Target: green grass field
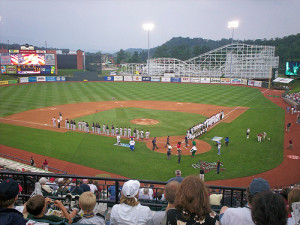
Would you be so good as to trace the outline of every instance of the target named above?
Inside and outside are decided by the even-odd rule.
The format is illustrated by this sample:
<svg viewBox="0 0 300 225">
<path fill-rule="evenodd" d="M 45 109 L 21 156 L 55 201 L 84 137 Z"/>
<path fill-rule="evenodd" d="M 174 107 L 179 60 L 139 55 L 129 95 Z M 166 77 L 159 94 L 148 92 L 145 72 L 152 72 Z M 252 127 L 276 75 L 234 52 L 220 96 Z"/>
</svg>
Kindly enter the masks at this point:
<svg viewBox="0 0 300 225">
<path fill-rule="evenodd" d="M 43 107 L 73 103 L 103 101 L 112 101 L 112 96 L 119 100 L 150 100 L 188 102 L 226 106 L 245 106 L 251 108 L 231 123 L 223 123 L 217 126 L 199 138 L 212 144 L 212 151 L 196 156 L 195 160 L 188 156 L 182 156 L 182 163 L 178 166 L 176 156 L 172 156 L 172 160 L 168 161 L 165 154 L 153 152 L 146 148 L 145 143 L 136 143 L 136 151 L 132 152 L 125 148 L 114 146 L 115 138 L 105 137 L 75 132 L 60 133 L 4 124 L 0 124 L 0 144 L 1 144 L 84 165 L 137 179 L 166 180 L 174 176 L 174 169 L 181 169 L 184 176 L 191 174 L 199 174 L 198 169 L 194 169 L 191 165 L 201 160 L 216 162 L 219 158 L 227 170 L 218 176 L 212 171 L 206 174 L 206 180 L 224 179 L 247 176 L 269 170 L 281 164 L 283 157 L 284 110 L 267 99 L 256 89 L 248 87 L 217 85 L 162 83 L 135 83 L 85 82 L 49 83 L 19 85 L 0 87 L 0 116 L 6 116 L 19 112 Z M 180 121 L 180 127 L 184 128 L 199 121 L 199 115 L 174 112 L 128 108 L 106 111 L 77 119 L 94 120 L 99 118 L 123 124 L 137 117 L 152 118 L 161 121 L 159 126 L 154 125 L 147 127 L 152 132 L 160 136 L 184 134 L 185 130 L 178 129 L 176 124 Z M 213 142 L 209 140 L 215 136 L 230 136 L 230 143 L 226 150 L 223 145 L 221 157 L 217 157 L 217 150 Z M 257 142 L 256 133 L 267 132 L 271 140 L 260 143 Z M 247 126 L 251 128 L 251 137 L 247 141 L 245 134 Z"/>
</svg>

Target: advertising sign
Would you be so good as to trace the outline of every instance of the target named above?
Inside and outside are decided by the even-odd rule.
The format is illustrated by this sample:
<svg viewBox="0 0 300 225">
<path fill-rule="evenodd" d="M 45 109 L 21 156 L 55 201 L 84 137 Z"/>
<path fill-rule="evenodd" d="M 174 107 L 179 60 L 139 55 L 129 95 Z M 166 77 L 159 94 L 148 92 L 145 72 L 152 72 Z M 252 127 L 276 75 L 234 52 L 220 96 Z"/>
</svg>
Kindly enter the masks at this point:
<svg viewBox="0 0 300 225">
<path fill-rule="evenodd" d="M 28 77 L 28 82 L 37 82 L 37 78 L 35 77 Z"/>
<path fill-rule="evenodd" d="M 7 65 L 6 68 L 6 73 L 9 74 L 17 74 L 17 67 L 13 65 Z"/>
<path fill-rule="evenodd" d="M 51 74 L 51 66 L 41 66 L 40 69 L 40 74 Z"/>
<path fill-rule="evenodd" d="M 172 77 L 171 78 L 171 82 L 181 82 L 181 79 L 180 78 Z"/>
<path fill-rule="evenodd" d="M 132 81 L 132 76 L 124 76 L 124 81 Z"/>
<path fill-rule="evenodd" d="M 105 76 L 104 79 L 106 81 L 114 81 L 114 77 L 112 76 Z"/>
<path fill-rule="evenodd" d="M 37 82 L 45 82 L 46 81 L 46 77 L 44 76 L 37 76 L 36 79 L 37 77 Z"/>
<path fill-rule="evenodd" d="M 20 78 L 19 79 L 19 83 L 28 83 L 28 77 L 22 77 Z"/>
<path fill-rule="evenodd" d="M 151 77 L 151 82 L 160 82 L 160 77 Z"/>
<path fill-rule="evenodd" d="M 114 81 L 123 81 L 123 76 L 114 76 Z"/>
<path fill-rule="evenodd" d="M 261 87 L 262 86 L 262 82 L 260 81 L 254 81 L 254 86 L 257 87 Z"/>
<path fill-rule="evenodd" d="M 221 78 L 221 83 L 224 84 L 230 84 L 231 83 L 231 79 L 229 78 Z"/>
<path fill-rule="evenodd" d="M 8 81 L 0 81 L 0 85 L 7 85 L 8 83 Z"/>
<path fill-rule="evenodd" d="M 181 80 L 181 82 L 191 82 L 190 79 L 190 77 L 182 77 Z"/>
<path fill-rule="evenodd" d="M 56 70 L 55 71 L 55 66 L 51 66 L 51 74 L 55 74 Z"/>
<path fill-rule="evenodd" d="M 1 74 L 6 74 L 6 67 L 7 66 L 3 65 L 1 67 Z"/>
<path fill-rule="evenodd" d="M 55 65 L 55 55 L 53 54 L 45 54 L 45 65 Z"/>
<path fill-rule="evenodd" d="M 36 53 L 41 54 L 45 54 L 47 52 L 44 50 L 36 50 Z"/>
<path fill-rule="evenodd" d="M 201 78 L 200 81 L 201 79 L 201 83 L 210 83 L 210 78 Z"/>
<path fill-rule="evenodd" d="M 36 50 L 19 50 L 19 53 L 24 54 L 36 54 Z"/>
<path fill-rule="evenodd" d="M 25 65 L 21 66 L 18 66 L 17 71 L 18 74 L 40 74 L 40 68 L 39 66 L 29 65 Z"/>
<path fill-rule="evenodd" d="M 8 84 L 17 84 L 19 82 L 16 80 L 8 80 Z"/>
<path fill-rule="evenodd" d="M 11 49 L 10 48 L 9 53 L 19 53 L 19 50 L 15 50 Z"/>
<path fill-rule="evenodd" d="M 192 84 L 193 83 L 200 83 L 201 80 L 199 79 L 201 78 L 193 77 L 191 79 Z"/>
<path fill-rule="evenodd" d="M 56 77 L 52 76 L 47 76 L 46 79 L 47 83 L 48 82 L 56 81 Z"/>
<path fill-rule="evenodd" d="M 142 77 L 142 81 L 151 81 L 151 77 Z"/>
<path fill-rule="evenodd" d="M 221 79 L 219 78 L 210 78 L 211 83 L 220 83 L 221 81 Z"/>
<path fill-rule="evenodd" d="M 247 85 L 247 79 L 241 79 L 241 84 L 246 85 Z"/>
<path fill-rule="evenodd" d="M 164 77 L 168 78 L 175 77 L 175 73 L 171 73 L 165 72 L 164 75 Z"/>
<path fill-rule="evenodd" d="M 252 80 L 248 80 L 248 86 L 254 86 L 254 81 Z"/>
<path fill-rule="evenodd" d="M 171 78 L 169 77 L 162 77 L 161 80 L 161 82 L 171 82 Z"/>
<path fill-rule="evenodd" d="M 133 81 L 142 81 L 142 77 L 140 76 L 133 76 Z"/>
<path fill-rule="evenodd" d="M 11 59 L 9 54 L 7 53 L 2 53 L 0 54 L 1 56 L 1 65 L 11 65 Z"/>
<path fill-rule="evenodd" d="M 66 81 L 66 77 L 61 77 L 61 81 Z"/>
<path fill-rule="evenodd" d="M 241 79 L 236 78 L 232 78 L 234 79 L 231 79 L 231 84 L 241 84 Z"/>
</svg>

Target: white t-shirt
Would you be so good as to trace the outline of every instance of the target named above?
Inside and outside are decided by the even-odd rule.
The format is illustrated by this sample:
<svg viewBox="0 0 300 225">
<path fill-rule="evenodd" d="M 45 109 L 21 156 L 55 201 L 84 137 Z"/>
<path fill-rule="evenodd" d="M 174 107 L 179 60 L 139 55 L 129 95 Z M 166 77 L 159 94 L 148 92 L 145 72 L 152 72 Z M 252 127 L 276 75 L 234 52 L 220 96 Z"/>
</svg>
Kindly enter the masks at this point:
<svg viewBox="0 0 300 225">
<path fill-rule="evenodd" d="M 97 186 L 93 184 L 88 184 L 90 187 L 90 191 L 94 193 L 95 193 L 96 190 L 97 192 Z"/>
<path fill-rule="evenodd" d="M 138 205 L 133 207 L 126 204 L 118 204 L 113 206 L 111 213 L 110 222 L 111 225 L 117 224 L 128 225 L 153 225 L 152 214 L 152 213 L 149 207 L 138 204 Z"/>
<path fill-rule="evenodd" d="M 254 223 L 252 220 L 251 213 L 251 209 L 246 207 L 240 208 L 228 208 L 225 212 L 223 216 L 221 217 L 220 221 L 222 225 L 254 225 Z"/>
</svg>

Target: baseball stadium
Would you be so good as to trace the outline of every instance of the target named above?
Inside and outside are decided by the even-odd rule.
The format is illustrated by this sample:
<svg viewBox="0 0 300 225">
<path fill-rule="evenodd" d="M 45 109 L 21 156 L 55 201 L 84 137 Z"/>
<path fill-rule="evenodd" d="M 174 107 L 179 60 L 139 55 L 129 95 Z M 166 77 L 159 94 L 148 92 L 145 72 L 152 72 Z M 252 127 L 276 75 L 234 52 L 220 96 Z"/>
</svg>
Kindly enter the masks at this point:
<svg viewBox="0 0 300 225">
<path fill-rule="evenodd" d="M 0 82 L 0 179 L 15 178 L 23 187 L 18 196 L 24 203 L 36 190 L 36 184 L 41 182 L 42 178 L 64 181 L 59 187 L 69 188 L 72 181 L 76 187 L 87 179 L 97 182 L 100 187 L 95 194 L 105 218 L 113 205 L 119 203 L 120 192 L 119 187 L 129 180 L 138 180 L 146 188 L 151 187 L 156 195 L 179 170 L 183 178 L 192 175 L 202 178 L 212 194 L 217 192 L 221 197 L 219 203 L 214 206 L 215 211 L 219 213 L 222 206 L 241 207 L 246 203 L 246 187 L 257 177 L 268 181 L 271 188 L 279 192 L 285 188 L 297 185 L 300 181 L 300 124 L 299 95 L 290 93 L 289 90 L 274 88 L 279 83 L 283 86 L 291 80 L 278 76 L 279 58 L 275 53 L 275 46 L 245 44 L 233 42 L 186 60 L 174 58 L 148 58 L 147 63 L 124 63 L 119 65 L 119 71 L 100 76 L 97 72 L 85 71 L 85 52 L 81 50 L 64 53 L 58 50 L 37 49 L 27 44 L 18 49 L 1 49 L 1 77 L 15 77 Z M 61 200 L 66 205 L 76 202 L 72 194 L 69 203 L 66 197 L 69 193 L 59 195 L 54 191 L 50 194 L 42 190 L 42 195 Z M 159 201 L 154 197 L 150 200 L 140 202 L 156 211 L 167 205 L 167 201 Z M 77 70 L 70 76 L 60 75 L 60 68 L 69 68 L 70 64 Z M 108 190 L 113 186 L 117 191 L 112 193 Z M 299 85 L 297 80 L 295 86 Z"/>
</svg>

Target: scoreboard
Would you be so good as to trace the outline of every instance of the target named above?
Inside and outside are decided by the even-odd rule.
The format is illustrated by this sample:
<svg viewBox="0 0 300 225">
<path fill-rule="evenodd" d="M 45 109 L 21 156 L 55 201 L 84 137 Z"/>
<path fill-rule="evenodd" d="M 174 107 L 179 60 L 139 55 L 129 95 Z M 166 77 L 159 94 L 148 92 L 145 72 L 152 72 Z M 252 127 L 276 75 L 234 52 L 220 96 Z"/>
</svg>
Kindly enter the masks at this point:
<svg viewBox="0 0 300 225">
<path fill-rule="evenodd" d="M 31 74 L 35 75 L 40 74 L 55 74 L 55 54 L 47 54 L 45 50 L 9 50 L 9 53 L 0 53 L 1 74 L 13 74 L 24 75 Z"/>
</svg>

